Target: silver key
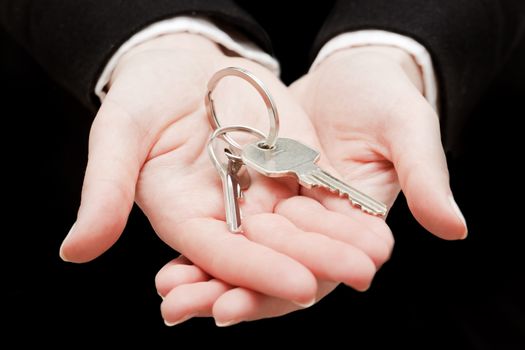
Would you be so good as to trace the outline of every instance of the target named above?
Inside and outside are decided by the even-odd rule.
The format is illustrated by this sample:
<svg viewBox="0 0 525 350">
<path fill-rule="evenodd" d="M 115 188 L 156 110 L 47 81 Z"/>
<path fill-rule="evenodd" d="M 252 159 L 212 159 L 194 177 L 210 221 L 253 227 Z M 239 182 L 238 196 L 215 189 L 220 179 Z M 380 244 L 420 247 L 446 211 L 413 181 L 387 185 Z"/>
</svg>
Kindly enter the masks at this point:
<svg viewBox="0 0 525 350">
<path fill-rule="evenodd" d="M 259 142 L 252 143 L 243 147 L 242 154 L 242 159 L 244 163 L 265 176 L 272 177 L 295 176 L 300 184 L 307 188 L 318 187 L 322 187 L 336 193 L 340 196 L 346 196 L 354 206 L 358 207 L 365 212 L 373 215 L 382 216 L 386 215 L 387 211 L 386 205 L 355 189 L 326 172 L 316 165 L 319 158 L 319 152 L 295 140 L 286 138 L 278 138 L 273 148 L 266 148 Z"/>
<path fill-rule="evenodd" d="M 242 215 L 239 204 L 239 201 L 243 199 L 243 190 L 246 190 L 250 184 L 250 178 L 248 173 L 245 168 L 244 164 L 241 160 L 234 158 L 230 150 L 226 149 L 224 151 L 228 160 L 225 169 L 225 173 L 221 172 L 221 178 L 223 186 L 224 200 L 225 205 L 226 221 L 229 230 L 234 233 L 242 232 L 241 225 Z"/>
<path fill-rule="evenodd" d="M 230 231 L 236 233 L 241 231 L 241 219 L 242 219 L 239 201 L 242 197 L 243 190 L 247 189 L 250 183 L 250 179 L 248 173 L 245 169 L 241 160 L 236 159 L 228 149 L 223 149 L 227 159 L 226 163 L 221 163 L 215 155 L 213 147 L 210 140 L 208 151 L 213 162 L 220 175 L 222 183 L 224 200 L 225 212 L 227 226 Z"/>
</svg>

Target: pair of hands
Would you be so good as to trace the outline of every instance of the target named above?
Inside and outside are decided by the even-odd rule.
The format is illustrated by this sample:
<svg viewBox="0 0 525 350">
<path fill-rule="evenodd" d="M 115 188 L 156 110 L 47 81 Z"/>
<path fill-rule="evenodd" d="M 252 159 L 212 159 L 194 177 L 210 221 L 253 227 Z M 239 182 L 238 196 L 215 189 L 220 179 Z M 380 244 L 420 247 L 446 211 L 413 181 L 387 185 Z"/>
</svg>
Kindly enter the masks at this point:
<svg viewBox="0 0 525 350">
<path fill-rule="evenodd" d="M 242 205 L 244 235 L 232 234 L 226 229 L 220 179 L 206 152 L 206 144 L 211 131 L 204 105 L 206 83 L 217 70 L 230 66 L 244 67 L 261 79 L 272 93 L 281 115 L 280 136 L 294 138 L 321 151 L 321 165 L 354 186 L 391 206 L 400 190 L 404 191 L 413 214 L 426 229 L 445 239 L 465 238 L 467 232 L 465 222 L 450 192 L 446 162 L 440 140 L 438 117 L 422 96 L 419 72 L 409 56 L 400 50 L 384 47 L 342 50 L 327 58 L 318 68 L 287 88 L 267 69 L 246 59 L 228 56 L 214 43 L 198 35 L 174 34 L 154 39 L 135 48 L 122 58 L 113 75 L 108 93 L 93 123 L 89 143 L 89 157 L 77 220 L 61 247 L 61 257 L 66 261 L 85 262 L 95 258 L 115 243 L 123 230 L 134 201 L 140 206 L 161 239 L 184 255 L 167 264 L 156 276 L 157 291 L 164 298 L 161 309 L 165 322 L 171 326 L 195 316 L 213 316 L 217 324 L 224 326 L 244 321 L 281 315 L 314 304 L 342 282 L 358 290 L 367 290 L 376 271 L 390 256 L 394 240 L 385 220 L 365 214 L 350 206 L 348 201 L 323 190 L 306 190 L 290 179 L 271 179 L 252 173 L 252 182 Z M 243 124 L 266 130 L 267 117 L 257 94 L 242 80 L 226 78 L 215 92 L 215 99 L 223 124 Z"/>
</svg>

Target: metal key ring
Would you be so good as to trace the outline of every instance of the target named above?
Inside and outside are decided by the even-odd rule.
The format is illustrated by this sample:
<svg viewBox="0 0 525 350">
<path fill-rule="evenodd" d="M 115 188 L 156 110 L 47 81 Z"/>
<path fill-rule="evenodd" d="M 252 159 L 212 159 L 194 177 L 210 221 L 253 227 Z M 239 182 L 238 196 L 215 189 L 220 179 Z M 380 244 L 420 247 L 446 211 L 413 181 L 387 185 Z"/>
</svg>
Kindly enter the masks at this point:
<svg viewBox="0 0 525 350">
<path fill-rule="evenodd" d="M 235 76 L 243 79 L 249 83 L 255 88 L 262 98 L 267 108 L 269 114 L 270 128 L 268 135 L 264 136 L 265 140 L 263 142 L 262 147 L 273 148 L 277 139 L 279 128 L 279 118 L 276 106 L 269 92 L 261 80 L 248 71 L 244 69 L 236 67 L 227 67 L 215 73 L 208 83 L 208 91 L 205 97 L 205 103 L 208 114 L 209 121 L 213 128 L 216 130 L 221 127 L 215 109 L 214 102 L 211 96 L 212 93 L 221 79 L 227 76 Z M 243 148 L 234 140 L 229 136 L 224 133 L 221 133 L 226 141 L 233 147 L 237 149 Z M 260 136 L 258 129 L 250 128 L 250 133 L 255 130 L 257 130 L 256 134 Z M 235 126 L 237 129 L 239 126 Z"/>
<path fill-rule="evenodd" d="M 226 141 L 227 133 L 232 132 L 245 132 L 259 137 L 262 139 L 266 138 L 266 135 L 259 130 L 248 126 L 234 125 L 228 126 L 220 127 L 214 130 L 209 139 L 208 143 L 207 148 L 209 155 L 218 171 L 224 171 L 220 161 L 218 159 L 213 148 L 213 141 L 218 137 L 223 138 L 226 142 L 231 143 L 228 141 Z M 242 161 L 241 157 L 239 155 L 231 154 L 227 156 L 237 160 Z M 240 146 L 239 147 L 235 145 L 231 144 L 236 150 L 239 154 L 242 150 Z"/>
</svg>

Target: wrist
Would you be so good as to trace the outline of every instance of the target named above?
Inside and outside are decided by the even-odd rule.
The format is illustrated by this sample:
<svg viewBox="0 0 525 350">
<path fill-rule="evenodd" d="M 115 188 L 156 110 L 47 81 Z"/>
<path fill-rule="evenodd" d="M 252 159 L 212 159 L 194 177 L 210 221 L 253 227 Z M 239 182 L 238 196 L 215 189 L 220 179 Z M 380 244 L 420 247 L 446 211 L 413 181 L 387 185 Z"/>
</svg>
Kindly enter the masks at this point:
<svg viewBox="0 0 525 350">
<path fill-rule="evenodd" d="M 342 61 L 347 62 L 348 60 L 370 62 L 371 60 L 387 63 L 394 64 L 400 67 L 414 85 L 420 92 L 424 91 L 423 75 L 419 66 L 411 55 L 404 50 L 393 46 L 381 45 L 367 45 L 347 48 L 336 51 L 325 59 L 318 67 L 328 64 Z"/>
<path fill-rule="evenodd" d="M 210 39 L 198 34 L 194 34 L 183 32 L 180 33 L 166 34 L 157 37 L 140 44 L 133 48 L 122 57 L 125 59 L 132 56 L 144 52 L 159 50 L 182 50 L 192 52 L 207 54 L 223 54 L 218 44 Z"/>
<path fill-rule="evenodd" d="M 125 66 L 140 59 L 141 56 L 151 53 L 167 51 L 168 52 L 179 52 L 185 54 L 193 54 L 208 57 L 211 59 L 219 59 L 225 57 L 221 48 L 216 42 L 201 35 L 182 32 L 170 34 L 162 35 L 142 43 L 134 47 L 124 54 L 119 60 L 109 82 L 109 87 Z"/>
</svg>

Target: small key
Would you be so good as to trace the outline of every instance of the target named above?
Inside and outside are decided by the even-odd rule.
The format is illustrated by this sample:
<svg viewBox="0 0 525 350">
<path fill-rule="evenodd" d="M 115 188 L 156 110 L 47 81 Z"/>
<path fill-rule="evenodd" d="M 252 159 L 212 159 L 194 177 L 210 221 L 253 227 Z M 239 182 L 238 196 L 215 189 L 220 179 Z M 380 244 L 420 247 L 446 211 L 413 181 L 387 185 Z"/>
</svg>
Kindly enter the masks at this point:
<svg viewBox="0 0 525 350">
<path fill-rule="evenodd" d="M 225 211 L 226 213 L 226 221 L 228 228 L 231 232 L 240 232 L 241 220 L 241 214 L 238 200 L 242 197 L 242 192 L 236 175 L 237 167 L 234 160 L 228 158 L 227 168 L 224 173 L 221 174 L 221 178 L 223 187 Z"/>
<path fill-rule="evenodd" d="M 229 230 L 235 233 L 241 231 L 241 213 L 239 205 L 239 201 L 242 197 L 243 190 L 247 189 L 250 184 L 250 180 L 248 172 L 245 169 L 243 162 L 235 157 L 229 149 L 224 149 L 224 154 L 226 157 L 226 162 L 223 162 L 215 156 L 215 150 L 211 139 L 208 145 L 208 151 L 211 159 L 220 175 L 223 189 L 224 203 L 226 218 L 226 222 Z"/>
<path fill-rule="evenodd" d="M 358 207 L 363 211 L 370 214 L 380 216 L 386 215 L 387 209 L 386 205 L 355 189 L 336 178 L 320 168 L 316 163 L 319 158 L 319 152 L 295 140 L 286 138 L 278 138 L 273 148 L 266 148 L 259 142 L 252 143 L 245 146 L 242 151 L 242 159 L 244 163 L 265 176 L 272 177 L 295 176 L 300 184 L 306 188 L 319 187 L 325 188 L 342 196 L 346 196 L 354 206 Z"/>
</svg>

